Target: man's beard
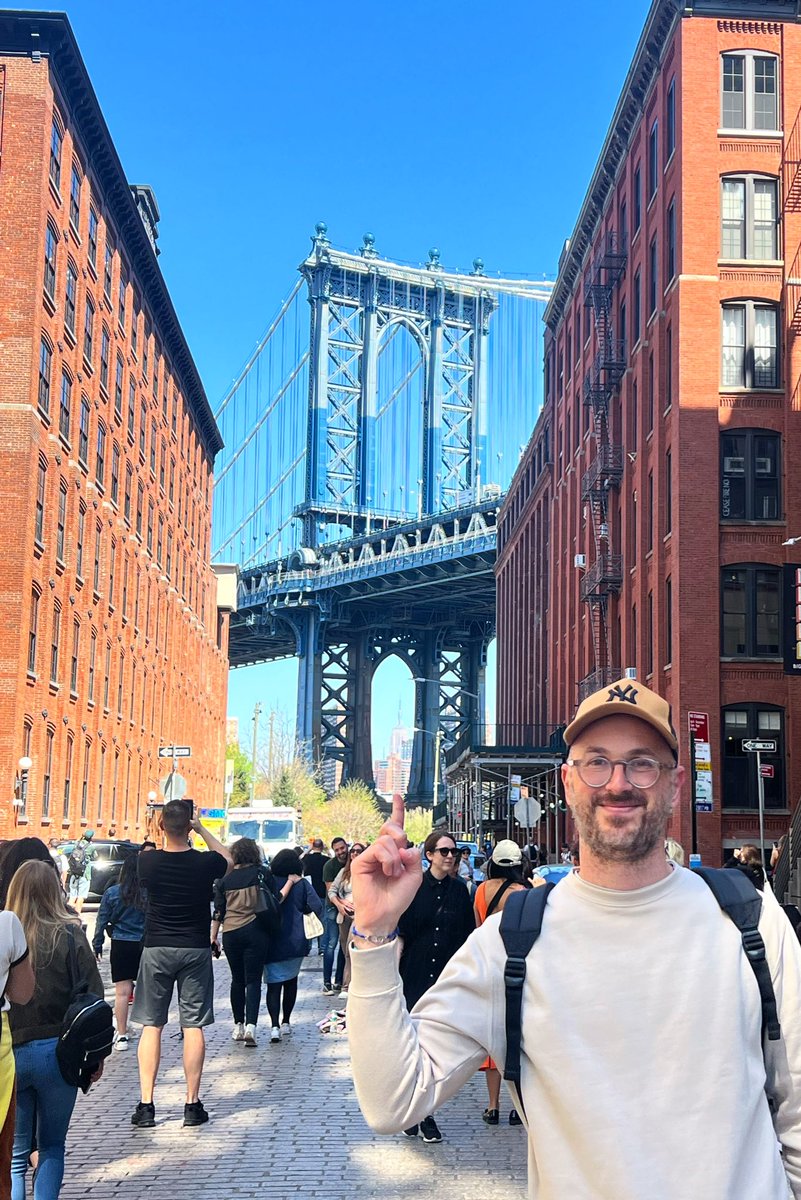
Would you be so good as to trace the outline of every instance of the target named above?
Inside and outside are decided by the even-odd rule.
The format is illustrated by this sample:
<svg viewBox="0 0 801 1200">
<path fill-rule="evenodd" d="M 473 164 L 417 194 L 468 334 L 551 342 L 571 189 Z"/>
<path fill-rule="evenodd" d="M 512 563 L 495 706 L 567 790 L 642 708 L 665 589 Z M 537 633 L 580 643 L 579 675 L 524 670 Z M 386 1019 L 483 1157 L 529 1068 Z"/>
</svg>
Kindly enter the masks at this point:
<svg viewBox="0 0 801 1200">
<path fill-rule="evenodd" d="M 647 857 L 664 838 L 671 811 L 670 799 L 666 797 L 654 798 L 649 808 L 644 796 L 633 790 L 626 793 L 617 793 L 613 796 L 603 791 L 596 792 L 586 808 L 582 806 L 574 808 L 574 818 L 578 827 L 581 847 L 585 846 L 601 861 L 620 863 L 636 863 Z M 604 812 L 614 815 L 614 803 L 635 805 L 642 810 L 642 817 L 638 824 L 625 829 L 602 829 L 597 818 L 598 810 L 601 805 L 609 805 Z"/>
</svg>

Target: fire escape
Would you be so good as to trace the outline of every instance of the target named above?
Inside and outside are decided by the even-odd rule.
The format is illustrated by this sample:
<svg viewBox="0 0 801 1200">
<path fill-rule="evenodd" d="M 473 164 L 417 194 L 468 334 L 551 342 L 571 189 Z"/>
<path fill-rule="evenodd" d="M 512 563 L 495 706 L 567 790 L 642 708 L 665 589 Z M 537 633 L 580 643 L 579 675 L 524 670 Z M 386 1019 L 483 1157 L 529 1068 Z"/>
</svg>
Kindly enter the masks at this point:
<svg viewBox="0 0 801 1200">
<path fill-rule="evenodd" d="M 582 500 L 590 507 L 594 552 L 593 560 L 582 576 L 580 594 L 590 611 L 594 668 L 579 684 L 579 700 L 621 676 L 621 666 L 612 664 L 608 617 L 609 597 L 620 593 L 623 580 L 623 559 L 610 542 L 609 502 L 611 490 L 619 487 L 623 472 L 623 446 L 611 442 L 610 405 L 619 388 L 626 367 L 625 341 L 616 338 L 612 313 L 613 296 L 626 270 L 627 246 L 614 231 L 609 231 L 605 236 L 593 262 L 585 289 L 585 305 L 591 310 L 594 322 L 596 353 L 584 382 L 583 400 L 593 412 L 595 455 L 582 478 Z"/>
</svg>

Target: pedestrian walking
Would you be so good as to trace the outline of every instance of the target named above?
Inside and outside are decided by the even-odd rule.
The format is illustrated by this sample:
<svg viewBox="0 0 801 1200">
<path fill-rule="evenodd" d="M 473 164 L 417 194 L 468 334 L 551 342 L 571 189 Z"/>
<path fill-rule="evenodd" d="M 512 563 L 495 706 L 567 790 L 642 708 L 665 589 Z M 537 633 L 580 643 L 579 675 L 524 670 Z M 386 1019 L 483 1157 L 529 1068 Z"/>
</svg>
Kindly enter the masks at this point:
<svg viewBox="0 0 801 1200">
<path fill-rule="evenodd" d="M 326 890 L 323 915 L 324 932 L 323 937 L 323 994 L 328 996 L 337 994 L 341 991 L 344 979 L 345 953 L 340 949 L 339 926 L 338 921 L 339 911 L 330 896 L 331 890 L 341 869 L 347 864 L 349 855 L 348 843 L 341 837 L 335 837 L 330 844 L 334 855 L 323 867 L 323 883 Z"/>
<path fill-rule="evenodd" d="M 92 844 L 94 836 L 94 830 L 88 828 L 79 838 L 67 856 L 68 878 L 68 900 L 76 912 L 80 914 L 90 890 L 92 867 L 97 855 L 97 850 Z"/>
<path fill-rule="evenodd" d="M 302 862 L 296 851 L 287 849 L 278 851 L 271 864 L 277 887 L 282 897 L 282 923 L 280 935 L 270 943 L 263 977 L 267 986 L 266 1003 L 271 1022 L 270 1042 L 274 1044 L 291 1034 L 290 1020 L 297 997 L 298 977 L 303 959 L 309 952 L 309 942 L 304 931 L 303 915 L 313 911 L 319 918 L 322 912 L 322 903 L 308 881 L 302 877 Z"/>
<path fill-rule="evenodd" d="M 55 1051 L 63 1028 L 64 1017 L 73 1002 L 75 983 L 70 968 L 70 938 L 74 939 L 79 975 L 86 991 L 102 997 L 103 987 L 93 954 L 78 917 L 68 910 L 56 871 L 42 862 L 28 861 L 16 871 L 8 891 L 7 907 L 18 916 L 27 940 L 35 981 L 34 997 L 23 1007 L 12 1006 L 9 1019 L 17 1073 L 17 1106 L 12 1161 L 12 1200 L 25 1200 L 26 1176 L 32 1151 L 38 1151 L 34 1200 L 57 1200 L 63 1179 L 66 1136 L 79 1089 L 63 1080 Z M 100 1062 L 91 1074 L 93 1082 L 101 1077 L 104 1063 Z"/>
<path fill-rule="evenodd" d="M 130 1121 L 139 1129 L 155 1126 L 154 1089 L 160 1062 L 162 1031 L 167 1022 L 173 991 L 177 984 L 180 1026 L 183 1032 L 183 1065 L 186 1082 L 184 1126 L 199 1126 L 209 1121 L 208 1113 L 198 1097 L 205 1054 L 204 1027 L 214 1022 L 213 999 L 214 985 L 210 936 L 211 904 L 214 880 L 226 874 L 232 862 L 228 850 L 193 815 L 191 805 L 181 799 L 167 802 L 157 822 L 164 837 L 164 848 L 138 855 L 138 877 L 147 894 L 144 942 L 131 1019 L 144 1025 L 139 1042 L 138 1058 L 141 1098 Z M 187 843 L 191 829 L 207 843 L 208 853 L 190 848 Z"/>
<path fill-rule="evenodd" d="M 475 928 L 475 919 L 468 889 L 456 874 L 460 855 L 451 834 L 436 829 L 425 840 L 424 853 L 430 867 L 419 880 L 418 887 L 406 910 L 399 919 L 398 926 L 402 943 L 400 974 L 407 1011 L 411 1011 L 423 995 L 436 981 L 449 961 Z M 425 1142 L 433 1143 L 442 1141 L 442 1135 L 432 1114 L 434 1108 L 427 1110 L 421 1121 L 404 1125 L 403 1132 L 410 1137 L 421 1134 Z"/>
<path fill-rule="evenodd" d="M 308 878 L 318 897 L 325 903 L 327 890 L 323 878 L 323 873 L 326 865 L 329 861 L 329 856 L 324 853 L 324 844 L 321 838 L 315 838 L 312 842 L 309 851 L 302 856 L 303 875 Z M 311 939 L 310 953 L 313 952 L 314 942 L 317 941 L 317 953 L 323 956 L 325 936 L 324 932 L 319 937 Z"/>
<path fill-rule="evenodd" d="M 457 871 L 459 877 L 463 879 L 468 886 L 468 889 L 472 891 L 474 876 L 471 860 L 471 852 L 469 847 L 461 847 Z"/>
<path fill-rule="evenodd" d="M 353 915 L 351 871 L 353 860 L 366 849 L 362 843 L 356 842 L 349 849 L 347 861 L 338 873 L 329 891 L 329 897 L 336 908 L 340 951 L 343 961 L 343 975 L 340 990 L 347 991 L 350 983 L 350 964 L 349 941 Z"/>
<path fill-rule="evenodd" d="M 216 945 L 219 932 L 223 928 L 223 947 L 231 973 L 230 998 L 234 1024 L 233 1040 L 252 1048 L 256 1046 L 256 1029 L 261 996 L 262 975 L 269 948 L 270 934 L 262 914 L 266 917 L 270 897 L 274 898 L 269 911 L 275 910 L 280 922 L 280 896 L 271 871 L 263 862 L 259 846 L 254 839 L 239 838 L 230 848 L 233 867 L 225 877 L 216 881 L 214 889 L 214 910 L 211 931 L 212 946 Z"/>
<path fill-rule="evenodd" d="M 9 1021 L 10 1005 L 26 1005 L 33 997 L 35 980 L 24 930 L 18 916 L 13 911 L 0 912 L 0 1016 L 0 1200 L 11 1200 L 11 1169 L 16 1110 L 15 1099 L 15 1063 Z"/>
<path fill-rule="evenodd" d="M 519 1050 L 520 1076 L 513 1093 L 528 1132 L 529 1194 L 532 1200 L 570 1196 L 571 1200 L 729 1200 L 742 1197 L 778 1200 L 801 1196 L 801 948 L 774 898 L 739 880 L 728 889 L 723 872 L 708 880 L 667 860 L 664 849 L 667 827 L 685 781 L 670 705 L 638 681 L 623 679 L 585 698 L 563 735 L 570 754 L 561 771 L 565 792 L 581 841 L 581 867 L 545 893 L 540 936 L 513 971 L 521 990 L 510 989 L 509 1013 L 515 1018 L 515 995 L 522 1001 L 522 1037 L 507 1037 L 506 954 L 499 923 L 489 919 L 451 960 L 448 969 L 418 1003 L 412 1020 L 401 1000 L 394 938 L 420 887 L 420 865 L 406 848 L 399 803 L 377 841 L 354 865 L 353 981 L 347 1010 L 350 1049 L 358 1098 L 370 1125 L 387 1133 L 405 1127 L 452 1096 L 488 1054 L 508 1068 Z M 759 912 L 758 928 L 745 936 L 753 953 L 761 939 L 770 972 L 745 953 L 742 933 L 712 890 L 712 885 L 752 896 L 747 903 Z M 526 893 L 526 908 L 535 908 L 539 891 Z"/>
<path fill-rule="evenodd" d="M 129 1005 L 132 998 L 141 958 L 145 924 L 146 895 L 138 876 L 137 855 L 129 855 L 123 862 L 118 883 L 107 888 L 102 897 L 96 919 L 93 948 L 97 961 L 101 961 L 105 934 L 110 937 L 110 962 L 111 978 L 115 988 L 114 1010 L 116 1030 L 114 1046 L 117 1052 L 128 1051 L 130 1042 L 128 1030 Z"/>
</svg>

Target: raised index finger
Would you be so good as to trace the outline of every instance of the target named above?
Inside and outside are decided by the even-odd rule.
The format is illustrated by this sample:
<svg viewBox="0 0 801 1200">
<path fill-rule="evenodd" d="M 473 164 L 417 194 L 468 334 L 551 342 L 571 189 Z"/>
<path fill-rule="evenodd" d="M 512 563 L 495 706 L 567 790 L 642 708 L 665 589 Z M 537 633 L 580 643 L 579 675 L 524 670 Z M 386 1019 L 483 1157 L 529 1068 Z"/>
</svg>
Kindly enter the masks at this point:
<svg viewBox="0 0 801 1200">
<path fill-rule="evenodd" d="M 398 825 L 402 829 L 404 826 L 405 812 L 405 808 L 403 796 L 398 793 L 394 793 L 392 799 L 392 814 L 391 818 L 392 822 Z"/>
</svg>

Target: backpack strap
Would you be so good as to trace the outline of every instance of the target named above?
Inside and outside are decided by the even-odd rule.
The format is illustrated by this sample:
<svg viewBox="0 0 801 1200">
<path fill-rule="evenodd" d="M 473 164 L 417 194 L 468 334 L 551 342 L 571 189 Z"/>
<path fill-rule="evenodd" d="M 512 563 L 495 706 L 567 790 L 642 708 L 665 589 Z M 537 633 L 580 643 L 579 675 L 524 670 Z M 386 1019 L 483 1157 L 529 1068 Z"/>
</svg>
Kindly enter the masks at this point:
<svg viewBox="0 0 801 1200">
<path fill-rule="evenodd" d="M 758 924 L 762 908 L 762 898 L 752 882 L 741 871 L 698 867 L 693 872 L 703 879 L 714 895 L 722 910 L 733 922 L 740 932 L 744 951 L 752 967 L 759 989 L 762 1007 L 762 1033 L 772 1041 L 780 1040 L 781 1033 L 776 1000 L 764 943 L 758 928 Z"/>
<path fill-rule="evenodd" d="M 505 1080 L 520 1087 L 520 1056 L 522 1029 L 522 998 L 526 975 L 526 958 L 540 934 L 545 908 L 553 883 L 546 883 L 543 887 L 510 893 L 501 914 L 500 931 L 507 957 L 504 972 L 505 996 L 506 1057 L 503 1076 Z"/>
</svg>

